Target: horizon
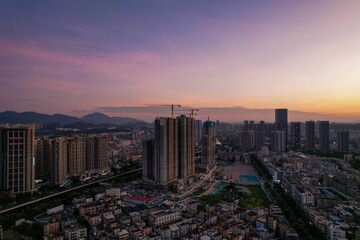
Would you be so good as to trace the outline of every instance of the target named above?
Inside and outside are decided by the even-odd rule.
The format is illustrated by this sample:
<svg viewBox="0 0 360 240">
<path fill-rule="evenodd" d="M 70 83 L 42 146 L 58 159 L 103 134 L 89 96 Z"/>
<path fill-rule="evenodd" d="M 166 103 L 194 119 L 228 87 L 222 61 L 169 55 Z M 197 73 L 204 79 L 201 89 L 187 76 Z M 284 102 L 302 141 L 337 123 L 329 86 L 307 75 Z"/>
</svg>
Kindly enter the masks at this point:
<svg viewBox="0 0 360 240">
<path fill-rule="evenodd" d="M 0 3 L 0 95 L 0 112 L 9 110 L 18 112 L 31 111 L 49 114 L 60 113 L 73 116 L 78 116 L 93 112 L 100 112 L 113 116 L 124 115 L 141 119 L 151 119 L 154 113 L 149 113 L 143 106 L 151 103 L 170 104 L 176 102 L 202 109 L 198 115 L 203 118 L 223 119 L 228 122 L 235 122 L 239 119 L 258 120 L 273 119 L 273 115 L 265 115 L 266 111 L 281 107 L 289 109 L 289 119 L 299 120 L 312 119 L 346 122 L 360 122 L 360 71 L 358 67 L 360 60 L 360 14 L 360 2 L 355 0 L 345 1 L 322 1 L 316 2 L 308 0 L 297 2 L 278 1 L 274 3 L 230 0 L 227 4 L 216 1 L 166 1 L 162 0 L 109 2 L 83 1 L 46 2 L 40 1 L 4 1 Z"/>
<path fill-rule="evenodd" d="M 157 117 L 171 117 L 170 109 L 165 108 L 156 106 L 148 107 L 139 106 L 137 107 L 122 107 L 126 109 L 130 108 L 130 111 L 126 111 L 120 112 L 122 108 L 117 108 L 118 114 L 111 114 L 99 111 L 91 112 L 75 115 L 59 113 L 51 114 L 42 112 L 30 111 L 19 112 L 10 110 L 1 112 L 0 113 L 1 114 L 5 112 L 14 112 L 19 114 L 24 113 L 30 113 L 45 114 L 51 116 L 58 114 L 77 118 L 80 120 L 84 117 L 88 115 L 99 113 L 100 114 L 104 114 L 109 117 L 116 117 L 131 118 L 143 121 L 148 123 L 152 123 Z M 231 108 L 226 108 L 225 113 L 221 114 L 217 114 L 213 112 L 213 115 L 227 116 L 231 110 L 233 116 L 235 110 L 242 111 L 262 111 L 262 114 L 256 114 L 256 116 L 261 115 L 265 117 L 259 119 L 255 118 L 241 118 L 241 117 L 236 120 L 220 118 L 210 118 L 210 121 L 216 121 L 225 122 L 233 124 L 241 123 L 246 120 L 251 121 L 259 122 L 264 121 L 268 123 L 275 123 L 274 116 L 274 109 L 247 109 L 240 107 L 235 107 Z M 333 120 L 330 115 L 322 115 L 311 113 L 304 112 L 294 111 L 288 109 L 288 123 L 294 122 L 319 121 L 329 121 L 330 123 L 347 124 L 359 124 L 360 121 L 355 121 Z M 208 117 L 206 113 L 201 114 L 201 109 L 194 118 L 197 120 L 206 121 Z M 184 111 L 174 111 L 174 117 L 182 115 L 188 115 L 187 109 L 181 109 Z M 213 108 L 209 108 L 204 112 L 210 113 Z M 142 118 L 138 117 L 139 114 L 143 116 L 146 115 L 146 118 Z M 218 110 L 224 110 L 224 108 L 215 108 Z M 301 117 L 299 118 L 293 117 L 297 115 Z M 241 115 L 241 111 L 237 113 Z M 272 112 L 273 114 L 268 114 Z"/>
</svg>

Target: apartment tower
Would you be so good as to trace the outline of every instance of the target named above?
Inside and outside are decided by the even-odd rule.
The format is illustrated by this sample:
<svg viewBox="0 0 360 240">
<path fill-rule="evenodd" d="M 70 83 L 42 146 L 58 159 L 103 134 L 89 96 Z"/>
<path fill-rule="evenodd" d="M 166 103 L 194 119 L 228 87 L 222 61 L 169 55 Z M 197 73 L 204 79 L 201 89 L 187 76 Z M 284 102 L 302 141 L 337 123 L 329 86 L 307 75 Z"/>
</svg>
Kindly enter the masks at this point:
<svg viewBox="0 0 360 240">
<path fill-rule="evenodd" d="M 288 131 L 288 110 L 286 109 L 275 109 L 275 130 L 278 131 L 284 131 L 285 133 L 285 140 L 287 143 Z"/>
<path fill-rule="evenodd" d="M 210 166 L 208 167 L 213 167 L 215 164 L 215 143 L 216 145 L 215 138 L 215 122 L 211 121 L 205 121 L 203 125 L 202 147 L 202 153 L 201 164 L 204 164 Z"/>
<path fill-rule="evenodd" d="M 349 145 L 350 135 L 348 130 L 340 130 L 337 134 L 337 138 L 338 152 L 347 153 L 349 152 Z"/>
<path fill-rule="evenodd" d="M 291 147 L 296 150 L 298 150 L 300 149 L 301 133 L 301 123 L 299 122 L 291 122 L 290 127 L 291 125 Z"/>
<path fill-rule="evenodd" d="M 330 150 L 330 146 L 329 131 L 329 121 L 319 121 L 319 142 L 320 146 L 319 146 L 321 151 L 325 151 L 326 152 Z"/>
<path fill-rule="evenodd" d="M 272 152 L 284 152 L 286 149 L 286 140 L 285 131 L 273 131 L 271 135 L 271 148 Z"/>
<path fill-rule="evenodd" d="M 68 161 L 67 163 L 68 173 L 74 176 L 79 176 L 83 173 L 85 172 L 85 148 L 86 144 L 84 138 L 80 136 L 76 136 L 76 137 L 68 139 L 67 153 Z"/>
<path fill-rule="evenodd" d="M 0 126 L 0 191 L 13 191 L 14 194 L 31 193 L 35 191 L 35 125 L 19 125 L 9 126 Z"/>
<path fill-rule="evenodd" d="M 305 131 L 306 129 L 305 136 L 305 149 L 307 150 L 311 150 L 311 151 L 315 150 L 315 122 L 313 121 L 306 121 L 305 124 Z"/>
<path fill-rule="evenodd" d="M 51 180 L 53 184 L 57 184 L 61 185 L 67 178 L 68 174 L 68 161 L 67 163 L 68 150 L 67 145 L 68 147 L 68 139 L 64 137 L 58 137 L 56 138 L 51 140 Z"/>
<path fill-rule="evenodd" d="M 195 172 L 195 122 L 194 118 L 187 117 L 183 115 L 176 118 L 159 117 L 155 119 L 155 135 L 153 140 L 148 140 L 143 143 L 143 162 L 144 166 L 143 171 L 145 180 L 150 180 L 159 185 L 166 185 L 177 179 L 183 179 L 193 175 Z"/>
</svg>

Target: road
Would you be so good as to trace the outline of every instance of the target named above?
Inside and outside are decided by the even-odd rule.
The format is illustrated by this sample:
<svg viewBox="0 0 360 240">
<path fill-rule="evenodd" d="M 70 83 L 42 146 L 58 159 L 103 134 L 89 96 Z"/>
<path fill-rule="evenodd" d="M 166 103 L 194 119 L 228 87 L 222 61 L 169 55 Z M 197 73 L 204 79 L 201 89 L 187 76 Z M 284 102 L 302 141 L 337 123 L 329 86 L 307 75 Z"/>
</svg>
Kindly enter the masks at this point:
<svg viewBox="0 0 360 240">
<path fill-rule="evenodd" d="M 190 187 L 192 188 L 186 191 L 183 194 L 177 195 L 174 196 L 181 199 L 183 199 L 193 193 L 194 190 L 202 186 L 203 183 L 211 178 L 212 174 L 217 170 L 217 167 L 212 168 L 209 172 L 204 175 L 204 178 L 192 186 Z"/>
<path fill-rule="evenodd" d="M 69 189 L 64 190 L 60 192 L 55 193 L 41 198 L 24 203 L 20 204 L 10 208 L 5 209 L 0 211 L 0 215 L 26 206 L 40 202 L 57 196 L 83 188 L 84 188 L 100 183 L 98 182 L 102 182 L 106 181 L 119 177 L 134 173 L 141 171 L 142 171 L 142 168 L 137 168 L 139 169 L 132 170 L 128 172 L 120 174 L 119 174 L 105 178 L 89 183 L 85 184 Z"/>
</svg>

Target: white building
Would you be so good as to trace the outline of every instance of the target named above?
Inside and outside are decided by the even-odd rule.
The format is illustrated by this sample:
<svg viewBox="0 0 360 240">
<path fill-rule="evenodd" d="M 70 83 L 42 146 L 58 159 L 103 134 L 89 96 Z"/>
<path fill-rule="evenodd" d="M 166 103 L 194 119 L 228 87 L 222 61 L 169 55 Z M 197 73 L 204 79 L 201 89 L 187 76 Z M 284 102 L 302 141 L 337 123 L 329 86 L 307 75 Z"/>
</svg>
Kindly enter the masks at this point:
<svg viewBox="0 0 360 240">
<path fill-rule="evenodd" d="M 328 234 L 329 234 L 328 236 L 330 240 L 338 240 L 342 239 L 340 240 L 346 239 L 346 232 L 341 229 L 339 225 L 330 225 L 328 228 Z"/>
</svg>

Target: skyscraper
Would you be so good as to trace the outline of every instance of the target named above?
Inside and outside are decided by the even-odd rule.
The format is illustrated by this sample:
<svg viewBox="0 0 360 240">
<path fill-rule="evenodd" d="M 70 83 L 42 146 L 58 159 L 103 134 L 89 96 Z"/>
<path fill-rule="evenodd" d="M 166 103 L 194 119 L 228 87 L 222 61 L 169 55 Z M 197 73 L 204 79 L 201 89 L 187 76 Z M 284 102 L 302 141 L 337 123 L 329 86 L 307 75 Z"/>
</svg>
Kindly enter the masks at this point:
<svg viewBox="0 0 360 240">
<path fill-rule="evenodd" d="M 296 150 L 300 149 L 301 133 L 301 123 L 299 122 L 291 122 L 291 147 Z"/>
<path fill-rule="evenodd" d="M 255 132 L 253 130 L 250 130 L 246 131 L 242 131 L 241 134 L 241 147 L 243 151 L 249 151 L 254 150 L 255 146 Z"/>
<path fill-rule="evenodd" d="M 315 122 L 313 121 L 306 121 L 305 124 L 305 131 L 306 129 L 305 138 L 305 146 L 306 150 L 315 150 Z"/>
<path fill-rule="evenodd" d="M 243 131 L 248 131 L 249 129 L 249 121 L 247 120 L 245 120 L 243 124 Z"/>
<path fill-rule="evenodd" d="M 177 141 L 178 143 L 178 156 L 179 164 L 178 162 L 179 170 L 179 178 L 187 178 L 195 173 L 195 142 L 194 135 L 195 127 L 194 129 L 195 122 L 194 118 L 187 117 L 184 115 L 182 115 L 178 117 L 177 116 L 176 120 L 178 127 Z"/>
<path fill-rule="evenodd" d="M 203 125 L 201 120 L 195 120 L 195 139 L 196 141 L 200 141 L 202 137 L 202 133 Z"/>
<path fill-rule="evenodd" d="M 210 121 L 206 121 L 203 125 L 202 147 L 202 153 L 201 164 L 205 164 L 209 166 L 209 167 L 213 167 L 215 164 L 215 122 Z"/>
<path fill-rule="evenodd" d="M 98 169 L 102 169 L 108 166 L 108 139 L 106 135 L 97 136 L 95 135 L 89 135 L 85 137 L 86 147 L 86 156 L 85 169 L 87 170 Z"/>
<path fill-rule="evenodd" d="M 288 131 L 288 110 L 286 109 L 275 109 L 275 130 L 278 131 L 283 131 L 285 132 L 285 136 L 286 140 L 284 141 L 287 141 Z"/>
<path fill-rule="evenodd" d="M 183 115 L 175 119 L 171 118 L 155 118 L 155 135 L 153 141 L 147 141 L 143 143 L 143 153 L 144 167 L 143 171 L 145 180 L 150 180 L 159 185 L 166 185 L 177 179 L 184 179 L 191 176 L 195 173 L 195 122 L 194 118 L 190 118 Z"/>
<path fill-rule="evenodd" d="M 154 164 L 153 171 L 154 169 L 153 180 L 158 184 L 163 185 L 168 183 L 174 180 L 178 175 L 179 170 L 178 163 L 178 156 L 177 152 L 178 148 L 178 141 L 177 137 L 178 127 L 174 118 L 157 118 L 155 121 L 155 128 L 154 151 Z M 145 166 L 149 167 L 150 163 Z"/>
<path fill-rule="evenodd" d="M 13 126 L 6 126 L 0 127 L 0 191 L 7 191 L 11 190 L 15 194 L 35 192 L 35 159 L 34 155 L 35 151 L 35 129 L 34 125 L 17 125 Z"/>
<path fill-rule="evenodd" d="M 50 170 L 51 176 L 51 180 L 53 184 L 62 184 L 66 179 L 68 174 L 67 161 L 68 152 L 67 149 L 68 143 L 68 139 L 64 137 L 57 137 L 59 138 L 52 139 L 51 142 L 51 172 Z"/>
<path fill-rule="evenodd" d="M 143 141 L 143 152 L 142 156 L 143 168 L 143 178 L 146 179 L 150 180 L 155 181 L 155 168 L 154 143 L 154 139 L 150 139 L 152 140 L 147 140 Z"/>
<path fill-rule="evenodd" d="M 265 139 L 266 135 L 265 131 L 261 130 L 262 129 L 266 126 L 263 126 L 259 125 L 259 130 L 255 132 L 255 149 L 259 151 L 260 151 L 263 146 L 265 146 Z"/>
<path fill-rule="evenodd" d="M 50 177 L 50 173 L 51 155 L 51 140 L 47 137 L 36 138 L 35 151 L 35 164 L 36 168 L 35 173 L 36 179 L 45 178 Z"/>
<path fill-rule="evenodd" d="M 323 151 L 329 151 L 330 149 L 329 131 L 329 121 L 319 121 L 319 136 L 320 150 Z"/>
<path fill-rule="evenodd" d="M 337 140 L 338 152 L 347 153 L 349 152 L 349 140 L 350 138 L 349 131 L 345 130 L 339 130 L 337 134 Z"/>
<path fill-rule="evenodd" d="M 285 131 L 273 131 L 271 135 L 271 150 L 274 152 L 283 152 L 287 149 L 286 148 Z"/>
<path fill-rule="evenodd" d="M 83 173 L 85 172 L 85 142 L 83 138 L 84 137 L 77 136 L 68 140 L 67 151 L 68 163 L 67 161 L 68 173 L 74 176 L 79 176 Z"/>
</svg>

